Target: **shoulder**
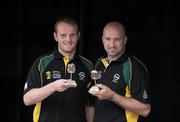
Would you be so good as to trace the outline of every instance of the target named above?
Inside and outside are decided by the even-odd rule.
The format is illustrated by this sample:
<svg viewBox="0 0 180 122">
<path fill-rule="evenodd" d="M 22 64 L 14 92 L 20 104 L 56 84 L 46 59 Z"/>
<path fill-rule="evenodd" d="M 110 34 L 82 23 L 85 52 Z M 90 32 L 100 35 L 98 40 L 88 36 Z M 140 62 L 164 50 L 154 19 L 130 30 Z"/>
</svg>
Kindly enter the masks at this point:
<svg viewBox="0 0 180 122">
<path fill-rule="evenodd" d="M 103 61 L 101 60 L 105 58 L 104 57 L 100 57 L 100 59 L 99 57 L 95 64 L 95 68 L 96 67 Z"/>
<path fill-rule="evenodd" d="M 42 65 L 46 65 L 50 63 L 55 57 L 53 50 L 52 52 L 46 53 L 39 56 L 38 56 L 34 62 L 34 66 L 35 64 L 38 68 L 39 67 Z"/>
<path fill-rule="evenodd" d="M 54 58 L 54 52 L 52 51 L 53 52 L 45 53 L 41 55 L 36 58 L 35 62 L 38 62 L 44 60 L 48 60 L 52 58 Z"/>
<path fill-rule="evenodd" d="M 42 61 L 49 61 L 55 58 L 55 55 L 53 51 L 42 55 L 37 58 L 37 60 Z"/>
<path fill-rule="evenodd" d="M 88 59 L 80 55 L 79 55 L 81 62 L 90 70 L 94 69 L 93 68 L 93 63 Z"/>
<path fill-rule="evenodd" d="M 130 58 L 132 65 L 132 69 L 136 71 L 140 71 L 141 73 L 141 71 L 145 72 L 149 72 L 148 71 L 145 64 L 140 60 L 134 56 L 130 56 Z"/>
</svg>

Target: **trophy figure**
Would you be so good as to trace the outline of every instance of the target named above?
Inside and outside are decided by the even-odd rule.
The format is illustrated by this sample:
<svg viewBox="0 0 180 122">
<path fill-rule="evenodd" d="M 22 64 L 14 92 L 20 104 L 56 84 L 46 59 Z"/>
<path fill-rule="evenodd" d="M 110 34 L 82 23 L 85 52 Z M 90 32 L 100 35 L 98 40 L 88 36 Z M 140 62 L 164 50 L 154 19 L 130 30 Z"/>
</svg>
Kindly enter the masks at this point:
<svg viewBox="0 0 180 122">
<path fill-rule="evenodd" d="M 72 74 L 75 73 L 75 66 L 72 62 L 71 64 L 68 64 L 67 68 L 67 72 L 70 73 L 70 79 L 68 80 L 71 85 L 77 85 L 75 81 L 76 80 L 72 80 Z"/>
<path fill-rule="evenodd" d="M 96 85 L 96 81 L 98 78 L 98 72 L 96 70 L 92 70 L 91 73 L 91 77 L 94 81 L 94 83 L 95 85 L 90 88 L 89 92 L 92 92 L 90 93 L 95 92 L 96 92 L 100 91 L 98 87 Z"/>
</svg>

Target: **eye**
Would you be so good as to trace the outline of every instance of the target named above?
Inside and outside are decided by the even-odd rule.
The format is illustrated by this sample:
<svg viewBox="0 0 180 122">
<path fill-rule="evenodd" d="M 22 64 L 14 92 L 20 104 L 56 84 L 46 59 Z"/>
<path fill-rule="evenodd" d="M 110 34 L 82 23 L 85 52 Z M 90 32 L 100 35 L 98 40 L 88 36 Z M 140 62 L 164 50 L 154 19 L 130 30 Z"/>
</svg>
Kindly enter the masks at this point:
<svg viewBox="0 0 180 122">
<path fill-rule="evenodd" d="M 72 38 L 73 38 L 77 35 L 74 33 L 69 36 Z"/>
<path fill-rule="evenodd" d="M 111 39 L 109 37 L 105 37 L 104 40 L 110 41 Z"/>
<path fill-rule="evenodd" d="M 61 38 L 65 38 L 66 36 L 66 34 L 61 34 L 60 36 Z"/>
<path fill-rule="evenodd" d="M 114 41 L 118 41 L 122 42 L 124 40 L 121 38 L 115 38 Z"/>
</svg>

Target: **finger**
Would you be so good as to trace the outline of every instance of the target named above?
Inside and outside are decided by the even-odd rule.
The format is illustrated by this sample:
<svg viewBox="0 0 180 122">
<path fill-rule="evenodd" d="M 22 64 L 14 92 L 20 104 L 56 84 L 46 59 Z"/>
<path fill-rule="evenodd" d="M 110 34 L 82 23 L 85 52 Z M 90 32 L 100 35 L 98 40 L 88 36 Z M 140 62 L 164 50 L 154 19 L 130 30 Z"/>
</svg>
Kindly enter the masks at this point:
<svg viewBox="0 0 180 122">
<path fill-rule="evenodd" d="M 102 89 L 105 87 L 103 84 L 96 84 L 96 86 Z"/>
<path fill-rule="evenodd" d="M 96 96 L 100 101 L 102 99 L 101 95 L 96 95 Z"/>
<path fill-rule="evenodd" d="M 68 80 L 64 79 L 59 80 L 63 83 L 68 83 Z"/>
<path fill-rule="evenodd" d="M 96 92 L 89 91 L 90 94 L 97 97 L 100 95 Z"/>
</svg>

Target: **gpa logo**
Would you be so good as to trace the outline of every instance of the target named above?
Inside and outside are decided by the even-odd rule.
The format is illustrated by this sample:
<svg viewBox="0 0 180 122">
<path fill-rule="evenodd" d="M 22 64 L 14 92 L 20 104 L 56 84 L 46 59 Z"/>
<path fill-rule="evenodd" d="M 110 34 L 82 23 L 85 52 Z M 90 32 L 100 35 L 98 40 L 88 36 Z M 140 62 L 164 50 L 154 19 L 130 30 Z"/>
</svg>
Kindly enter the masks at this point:
<svg viewBox="0 0 180 122">
<path fill-rule="evenodd" d="M 46 73 L 46 79 L 48 80 L 52 78 L 54 79 L 58 79 L 61 78 L 61 74 L 60 71 L 51 71 L 53 72 L 49 71 L 46 71 L 45 75 Z"/>
<path fill-rule="evenodd" d="M 61 76 L 60 71 L 52 71 L 52 75 L 53 79 L 57 79 L 61 78 Z"/>
<path fill-rule="evenodd" d="M 83 72 L 79 72 L 79 79 L 84 81 L 85 75 L 85 73 Z"/>
</svg>

